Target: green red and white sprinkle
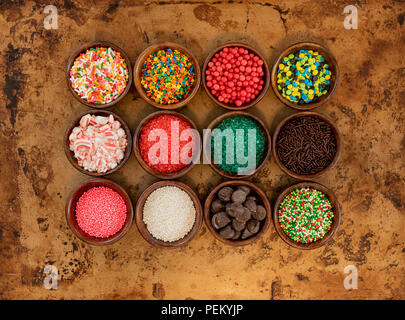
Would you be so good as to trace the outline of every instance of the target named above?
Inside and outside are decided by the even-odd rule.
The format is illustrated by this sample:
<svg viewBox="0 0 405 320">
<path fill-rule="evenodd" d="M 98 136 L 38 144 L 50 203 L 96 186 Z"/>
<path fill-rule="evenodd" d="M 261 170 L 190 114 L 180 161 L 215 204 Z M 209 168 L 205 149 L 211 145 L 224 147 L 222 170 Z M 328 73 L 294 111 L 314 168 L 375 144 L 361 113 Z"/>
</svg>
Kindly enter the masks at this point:
<svg viewBox="0 0 405 320">
<path fill-rule="evenodd" d="M 294 241 L 299 243 L 308 244 L 320 240 L 330 231 L 334 215 L 331 203 L 328 197 L 322 192 L 313 188 L 298 188 L 289 193 L 283 200 L 280 205 L 278 212 L 278 218 L 281 228 L 288 237 Z"/>
</svg>

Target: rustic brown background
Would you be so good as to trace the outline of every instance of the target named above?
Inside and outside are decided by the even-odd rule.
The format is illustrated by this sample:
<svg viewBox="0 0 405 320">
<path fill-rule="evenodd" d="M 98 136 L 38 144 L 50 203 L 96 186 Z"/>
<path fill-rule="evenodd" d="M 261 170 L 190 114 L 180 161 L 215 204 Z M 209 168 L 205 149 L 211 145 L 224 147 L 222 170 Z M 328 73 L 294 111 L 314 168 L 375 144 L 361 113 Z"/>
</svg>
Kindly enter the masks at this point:
<svg viewBox="0 0 405 320">
<path fill-rule="evenodd" d="M 270 1 L 241 2 L 231 1 L 151 1 L 135 4 L 125 1 L 46 1 L 2 1 L 0 9 L 1 85 L 0 132 L 1 185 L 0 198 L 0 299 L 111 299 L 201 299 L 205 298 L 264 299 L 405 299 L 404 180 L 405 129 L 404 122 L 405 94 L 404 82 L 405 68 L 404 1 Z M 242 41 L 257 47 L 271 65 L 279 52 L 288 45 L 301 40 L 317 41 L 327 46 L 337 58 L 341 71 L 341 82 L 332 100 L 317 110 L 330 116 L 337 124 L 344 138 L 344 148 L 338 165 L 319 181 L 335 191 L 343 208 L 342 225 L 334 240 L 325 247 L 308 252 L 293 249 L 284 244 L 272 226 L 264 238 L 253 245 L 241 248 L 228 247 L 215 240 L 205 226 L 187 247 L 172 251 L 153 248 L 143 240 L 135 227 L 119 242 L 107 247 L 93 247 L 82 243 L 69 230 L 64 217 L 65 200 L 74 186 L 87 178 L 68 163 L 62 148 L 62 138 L 68 122 L 87 108 L 73 98 L 65 83 L 65 67 L 68 56 L 80 44 L 92 40 L 109 40 L 122 47 L 135 63 L 137 55 L 149 44 L 170 40 L 186 46 L 197 56 L 201 64 L 209 51 L 227 41 Z M 156 179 L 143 171 L 132 154 L 126 165 L 110 178 L 122 184 L 135 201 L 142 191 Z M 272 203 L 281 189 L 295 181 L 283 174 L 272 158 L 259 173 L 250 179 L 265 189 Z M 133 89 L 112 111 L 125 118 L 133 131 L 143 117 L 156 110 L 142 101 Z M 272 133 L 280 120 L 294 111 L 281 104 L 270 89 L 263 100 L 249 111 L 263 118 Z M 224 110 L 212 103 L 201 89 L 190 105 L 180 110 L 195 120 L 201 129 Z M 198 165 L 182 180 L 195 188 L 203 200 L 213 186 L 223 180 L 206 165 Z M 359 273 L 359 290 L 348 291 L 343 288 L 344 267 L 351 264 L 357 266 Z M 43 286 L 43 267 L 48 264 L 56 265 L 59 271 L 58 290 L 46 290 Z M 343 8 L 349 4 L 357 5 L 359 15 L 359 30 L 345 30 Z M 59 30 L 44 30 L 44 6 L 52 3 L 58 7 Z"/>
</svg>

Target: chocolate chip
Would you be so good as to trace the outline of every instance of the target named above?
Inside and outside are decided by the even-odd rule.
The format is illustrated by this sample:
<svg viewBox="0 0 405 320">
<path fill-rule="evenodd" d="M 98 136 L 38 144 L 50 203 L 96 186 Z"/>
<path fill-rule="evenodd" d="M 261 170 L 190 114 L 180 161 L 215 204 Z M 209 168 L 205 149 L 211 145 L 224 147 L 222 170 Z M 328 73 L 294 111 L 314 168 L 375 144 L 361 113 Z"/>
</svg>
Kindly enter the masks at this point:
<svg viewBox="0 0 405 320">
<path fill-rule="evenodd" d="M 246 200 L 243 205 L 253 213 L 256 212 L 257 206 L 256 202 L 252 200 Z"/>
<path fill-rule="evenodd" d="M 241 239 L 245 239 L 253 235 L 247 228 L 243 231 L 241 238 Z"/>
<path fill-rule="evenodd" d="M 252 195 L 248 196 L 246 200 L 251 200 L 256 202 L 257 200 L 256 196 Z"/>
<path fill-rule="evenodd" d="M 247 195 L 246 192 L 241 189 L 238 189 L 232 193 L 232 201 L 235 203 L 243 203 L 246 199 Z"/>
<path fill-rule="evenodd" d="M 230 201 L 232 193 L 233 193 L 233 189 L 230 187 L 222 187 L 218 192 L 218 197 L 221 201 L 228 202 Z"/>
<path fill-rule="evenodd" d="M 232 229 L 229 225 L 224 228 L 220 230 L 220 236 L 226 239 L 230 239 L 234 237 L 235 235 L 235 230 Z"/>
<path fill-rule="evenodd" d="M 246 196 L 249 195 L 249 194 L 251 190 L 248 186 L 240 186 L 237 188 L 245 192 Z"/>
<path fill-rule="evenodd" d="M 236 215 L 235 218 L 236 219 L 241 222 L 245 222 L 249 220 L 251 217 L 251 213 L 248 208 L 243 207 L 243 212 L 239 214 Z"/>
<path fill-rule="evenodd" d="M 261 221 L 265 219 L 267 214 L 266 209 L 261 205 L 257 205 L 256 212 L 252 213 L 253 218 L 257 220 Z"/>
<path fill-rule="evenodd" d="M 216 213 L 222 211 L 224 208 L 224 204 L 219 200 L 217 199 L 213 201 L 211 205 L 211 209 L 213 213 Z"/>
<path fill-rule="evenodd" d="M 244 222 L 236 220 L 238 219 L 233 219 L 232 222 L 232 226 L 235 231 L 241 231 L 246 227 L 246 223 Z"/>
<path fill-rule="evenodd" d="M 228 216 L 225 212 L 219 212 L 214 215 L 211 220 L 212 224 L 215 229 L 219 229 L 224 227 L 231 222 L 230 218 Z"/>
<path fill-rule="evenodd" d="M 232 240 L 238 240 L 239 239 L 241 235 L 241 231 L 235 231 L 235 234 L 233 238 L 232 236 Z"/>
<path fill-rule="evenodd" d="M 259 231 L 260 227 L 260 222 L 256 220 L 250 220 L 247 224 L 247 230 L 253 234 L 255 234 Z"/>
<path fill-rule="evenodd" d="M 235 203 L 231 203 L 226 205 L 226 210 L 227 214 L 233 217 L 239 216 L 243 214 L 245 209 L 241 204 Z"/>
<path fill-rule="evenodd" d="M 262 204 L 261 198 L 247 186 L 236 186 L 234 187 L 223 187 L 218 191 L 215 199 L 211 205 L 212 216 L 211 221 L 212 225 L 218 232 L 221 237 L 225 239 L 231 239 L 236 241 L 246 239 L 258 233 L 261 227 L 260 221 L 264 220 L 268 216 L 265 208 Z"/>
</svg>

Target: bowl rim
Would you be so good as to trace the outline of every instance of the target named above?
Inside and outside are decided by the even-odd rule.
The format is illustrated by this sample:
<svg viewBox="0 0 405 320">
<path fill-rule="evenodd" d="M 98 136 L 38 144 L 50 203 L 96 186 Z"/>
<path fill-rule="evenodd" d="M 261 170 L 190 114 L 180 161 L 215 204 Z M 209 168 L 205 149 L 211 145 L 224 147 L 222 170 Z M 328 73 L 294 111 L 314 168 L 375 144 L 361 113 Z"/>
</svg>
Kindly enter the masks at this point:
<svg viewBox="0 0 405 320">
<path fill-rule="evenodd" d="M 106 41 L 97 40 L 93 41 L 87 42 L 78 46 L 73 52 L 68 59 L 66 71 L 66 80 L 69 90 L 76 99 L 83 104 L 89 107 L 99 109 L 105 109 L 111 107 L 120 101 L 126 96 L 130 89 L 132 84 L 133 78 L 133 73 L 131 61 L 128 56 L 123 49 L 113 43 Z M 112 47 L 115 51 L 119 51 L 122 56 L 125 60 L 127 65 L 128 71 L 128 80 L 127 85 L 123 92 L 119 97 L 108 103 L 104 104 L 98 104 L 90 103 L 83 99 L 78 96 L 71 86 L 70 76 L 69 74 L 72 66 L 76 57 L 81 53 L 92 47 Z"/>
<path fill-rule="evenodd" d="M 209 53 L 204 62 L 201 76 L 204 89 L 207 94 L 212 101 L 218 105 L 226 109 L 238 111 L 247 109 L 255 105 L 260 102 L 266 93 L 269 88 L 271 75 L 269 69 L 267 61 L 264 57 L 262 53 L 253 47 L 245 43 L 237 42 L 230 42 L 222 45 L 214 49 Z M 221 102 L 213 96 L 206 84 L 205 74 L 208 64 L 215 54 L 221 50 L 226 47 L 235 47 L 235 46 L 244 48 L 251 52 L 260 57 L 263 62 L 265 77 L 263 88 L 257 97 L 252 101 L 239 107 Z"/>
<path fill-rule="evenodd" d="M 271 204 L 266 194 L 260 187 L 253 183 L 245 180 L 229 180 L 221 183 L 216 186 L 209 194 L 206 198 L 204 205 L 204 220 L 207 227 L 214 237 L 224 243 L 235 247 L 248 245 L 253 243 L 262 238 L 269 228 L 271 223 L 272 217 L 272 209 Z M 239 186 L 241 185 L 249 187 L 260 197 L 264 207 L 266 208 L 267 215 L 262 227 L 258 233 L 254 235 L 247 239 L 241 240 L 231 240 L 222 238 L 219 234 L 213 227 L 211 223 L 210 211 L 210 207 L 212 202 L 220 189 L 227 186 Z"/>
<path fill-rule="evenodd" d="M 311 110 L 320 106 L 328 101 L 332 97 L 336 90 L 340 79 L 340 70 L 337 61 L 334 56 L 329 49 L 318 43 L 312 42 L 299 42 L 289 46 L 280 53 L 274 61 L 271 72 L 271 85 L 274 92 L 278 99 L 284 104 L 292 108 L 300 111 Z M 316 102 L 303 105 L 295 104 L 291 102 L 282 96 L 277 87 L 276 78 L 277 80 L 277 69 L 279 64 L 284 57 L 290 53 L 294 51 L 302 49 L 303 48 L 310 48 L 315 50 L 321 52 L 325 59 L 328 63 L 334 70 L 335 77 L 334 78 L 335 80 L 328 93 Z"/>
<path fill-rule="evenodd" d="M 139 55 L 134 65 L 134 81 L 135 87 L 140 96 L 144 100 L 149 104 L 157 108 L 167 110 L 172 110 L 180 108 L 188 104 L 194 97 L 198 91 L 201 83 L 201 72 L 199 63 L 197 59 L 193 53 L 182 45 L 172 42 L 163 42 L 161 43 L 153 44 L 144 49 Z M 193 88 L 189 95 L 184 99 L 178 102 L 178 103 L 166 105 L 157 103 L 148 97 L 145 92 L 141 85 L 140 76 L 142 65 L 146 58 L 152 53 L 158 50 L 167 48 L 176 49 L 182 53 L 186 55 L 192 62 L 194 67 L 196 78 L 194 83 Z"/>
<path fill-rule="evenodd" d="M 200 158 L 201 154 L 202 144 L 201 136 L 197 126 L 194 121 L 187 116 L 183 114 L 173 110 L 159 110 L 147 115 L 138 125 L 133 136 L 133 151 L 138 162 L 145 171 L 154 176 L 160 179 L 176 179 L 184 175 L 190 171 L 197 163 Z M 198 134 L 199 147 L 196 154 L 193 155 L 193 160 L 185 167 L 177 171 L 170 173 L 163 173 L 153 169 L 146 163 L 141 154 L 139 147 L 139 140 L 142 130 L 147 123 L 154 118 L 162 115 L 170 115 L 175 116 L 181 118 L 189 123 L 193 129 L 195 129 Z"/>
<path fill-rule="evenodd" d="M 119 116 L 115 113 L 111 111 L 102 109 L 92 109 L 81 113 L 81 114 L 71 121 L 67 128 L 66 128 L 63 140 L 65 154 L 68 160 L 74 168 L 83 173 L 89 176 L 95 177 L 99 177 L 106 176 L 115 172 L 122 168 L 129 158 L 132 152 L 132 134 L 130 129 L 126 122 Z M 115 168 L 111 169 L 106 172 L 102 173 L 92 172 L 86 170 L 82 167 L 78 165 L 74 157 L 73 151 L 70 150 L 69 145 L 69 137 L 73 128 L 79 126 L 80 119 L 86 114 L 103 115 L 113 115 L 114 119 L 119 121 L 127 136 L 127 146 L 124 153 L 124 157 L 121 161 Z"/>
<path fill-rule="evenodd" d="M 337 163 L 340 157 L 342 149 L 342 137 L 339 130 L 337 126 L 328 116 L 312 111 L 304 111 L 302 112 L 295 113 L 283 119 L 277 126 L 272 138 L 273 139 L 272 150 L 273 156 L 276 162 L 282 171 L 294 178 L 304 180 L 311 180 L 322 176 L 334 167 Z M 277 150 L 277 139 L 280 132 L 283 126 L 290 121 L 296 118 L 303 117 L 306 116 L 310 116 L 319 118 L 328 124 L 332 129 L 334 133 L 336 141 L 336 152 L 335 156 L 330 164 L 326 167 L 320 171 L 314 174 L 298 174 L 292 171 L 286 167 L 281 161 L 278 155 Z"/>
<path fill-rule="evenodd" d="M 341 207 L 336 196 L 332 190 L 321 184 L 313 181 L 302 181 L 286 187 L 282 191 L 278 196 L 275 203 L 273 213 L 273 223 L 276 230 L 281 239 L 286 243 L 293 247 L 298 249 L 307 250 L 316 249 L 321 247 L 328 243 L 334 237 L 338 230 L 341 222 Z M 304 187 L 311 187 L 320 191 L 324 193 L 328 198 L 332 205 L 334 213 L 333 222 L 331 230 L 326 233 L 325 237 L 315 242 L 308 244 L 304 244 L 296 242 L 289 238 L 284 232 L 281 228 L 280 224 L 278 220 L 278 210 L 281 203 L 285 196 L 295 189 Z"/>
<path fill-rule="evenodd" d="M 111 180 L 103 178 L 91 178 L 78 184 L 70 193 L 67 199 L 65 206 L 65 217 L 68 225 L 70 229 L 74 234 L 78 238 L 84 242 L 91 245 L 99 246 L 108 245 L 113 243 L 121 239 L 129 230 L 132 225 L 133 220 L 134 216 L 134 210 L 131 198 L 128 194 L 124 188 L 117 183 Z M 104 240 L 96 241 L 91 240 L 91 238 L 84 237 L 77 229 L 75 225 L 72 223 L 71 219 L 76 219 L 74 218 L 75 212 L 75 208 L 72 207 L 75 205 L 74 198 L 75 194 L 82 188 L 92 185 L 93 184 L 95 186 L 90 187 L 84 191 L 80 196 L 86 191 L 100 184 L 102 186 L 106 186 L 110 188 L 116 192 L 119 190 L 120 194 L 124 201 L 127 206 L 127 214 L 128 218 L 122 229 L 114 235 Z M 81 231 L 85 233 L 82 229 Z"/>
<path fill-rule="evenodd" d="M 139 232 L 144 239 L 145 240 L 152 245 L 159 248 L 176 248 L 184 246 L 190 242 L 198 233 L 202 225 L 203 216 L 201 202 L 196 192 L 189 186 L 182 182 L 175 180 L 162 180 L 152 184 L 145 189 L 137 200 L 135 212 L 135 222 Z M 182 239 L 172 242 L 167 242 L 154 238 L 153 236 L 148 230 L 143 220 L 143 211 L 144 205 L 147 199 L 152 192 L 164 186 L 175 186 L 186 192 L 193 201 L 196 212 L 195 222 L 192 228 L 187 235 L 185 235 Z"/>
<path fill-rule="evenodd" d="M 250 113 L 243 111 L 229 111 L 212 120 L 208 126 L 204 136 L 203 150 L 204 156 L 204 160 L 209 161 L 209 165 L 214 171 L 220 175 L 230 179 L 237 179 L 237 180 L 246 178 L 255 174 L 263 167 L 270 158 L 272 147 L 272 139 L 269 131 L 266 126 L 260 118 Z M 228 172 L 222 169 L 216 164 L 213 161 L 212 156 L 206 148 L 211 145 L 208 140 L 212 136 L 208 133 L 208 129 L 212 131 L 215 128 L 224 120 L 228 118 L 239 117 L 237 116 L 249 118 L 253 120 L 258 124 L 262 131 L 265 137 L 267 144 L 264 155 L 260 163 L 251 173 L 244 175 L 239 175 Z"/>
</svg>

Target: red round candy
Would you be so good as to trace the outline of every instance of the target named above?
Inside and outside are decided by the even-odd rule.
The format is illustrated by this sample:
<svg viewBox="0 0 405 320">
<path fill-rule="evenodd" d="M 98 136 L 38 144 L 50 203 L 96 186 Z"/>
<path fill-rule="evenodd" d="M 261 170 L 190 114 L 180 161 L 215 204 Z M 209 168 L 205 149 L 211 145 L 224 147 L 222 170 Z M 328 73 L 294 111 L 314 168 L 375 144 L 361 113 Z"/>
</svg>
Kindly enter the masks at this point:
<svg viewBox="0 0 405 320">
<path fill-rule="evenodd" d="M 253 100 L 260 92 L 263 88 L 264 80 L 264 74 L 262 66 L 264 62 L 257 56 L 246 49 L 241 47 L 228 47 L 217 52 L 208 64 L 205 74 L 208 88 L 212 95 L 216 96 L 219 101 L 240 106 Z"/>
</svg>

